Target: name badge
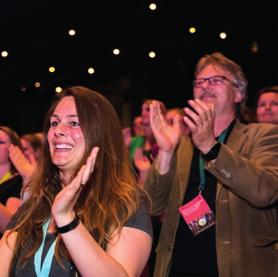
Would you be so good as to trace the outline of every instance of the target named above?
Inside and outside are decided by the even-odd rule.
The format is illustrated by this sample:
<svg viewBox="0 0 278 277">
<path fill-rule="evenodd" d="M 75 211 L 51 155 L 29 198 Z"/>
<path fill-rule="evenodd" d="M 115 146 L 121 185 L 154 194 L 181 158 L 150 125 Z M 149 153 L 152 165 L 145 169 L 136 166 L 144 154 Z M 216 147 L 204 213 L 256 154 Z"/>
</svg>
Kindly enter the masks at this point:
<svg viewBox="0 0 278 277">
<path fill-rule="evenodd" d="M 199 234 L 214 225 L 215 225 L 215 216 L 213 212 L 211 210 L 206 201 L 200 193 L 199 195 L 189 202 L 179 208 L 179 211 L 184 219 L 189 228 L 192 232 L 194 236 L 198 235 Z"/>
</svg>

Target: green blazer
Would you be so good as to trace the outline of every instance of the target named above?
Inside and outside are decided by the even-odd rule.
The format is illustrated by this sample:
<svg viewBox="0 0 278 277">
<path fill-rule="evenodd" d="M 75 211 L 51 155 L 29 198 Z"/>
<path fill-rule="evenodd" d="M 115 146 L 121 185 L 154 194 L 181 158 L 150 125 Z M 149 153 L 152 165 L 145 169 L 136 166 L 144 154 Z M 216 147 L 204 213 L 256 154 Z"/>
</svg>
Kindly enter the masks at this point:
<svg viewBox="0 0 278 277">
<path fill-rule="evenodd" d="M 218 158 L 205 164 L 205 168 L 217 178 L 216 209 L 216 242 L 219 277 L 278 277 L 278 271 L 278 145 L 278 126 L 269 124 L 254 124 L 244 125 L 237 121 L 230 135 L 226 145 L 222 145 Z M 170 169 L 167 174 L 161 175 L 156 171 L 153 165 L 146 181 L 145 186 L 152 200 L 152 212 L 155 216 L 165 210 L 165 215 L 158 244 L 154 277 L 168 277 L 176 232 L 180 217 L 178 209 L 182 204 L 188 182 L 193 151 L 193 146 L 190 138 L 182 138 L 173 156 Z M 186 263 L 187 250 L 184 246 L 184 260 Z"/>
</svg>

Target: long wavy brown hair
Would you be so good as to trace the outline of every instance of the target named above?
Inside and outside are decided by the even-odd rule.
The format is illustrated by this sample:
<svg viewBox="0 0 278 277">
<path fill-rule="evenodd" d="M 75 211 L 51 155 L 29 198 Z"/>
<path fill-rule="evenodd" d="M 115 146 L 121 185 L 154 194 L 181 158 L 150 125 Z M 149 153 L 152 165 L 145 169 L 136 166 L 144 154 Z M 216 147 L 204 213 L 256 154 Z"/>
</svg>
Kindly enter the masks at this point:
<svg viewBox="0 0 278 277">
<path fill-rule="evenodd" d="M 101 247 L 105 248 L 113 233 L 121 229 L 129 218 L 134 214 L 140 203 L 140 198 L 146 194 L 136 181 L 129 162 L 127 150 L 124 144 L 121 125 L 114 109 L 110 102 L 101 94 L 81 86 L 75 86 L 66 89 L 51 106 L 45 118 L 44 133 L 46 138 L 50 125 L 50 118 L 59 102 L 65 97 L 70 96 L 74 97 L 80 124 L 85 140 L 85 155 L 76 169 L 76 174 L 85 162 L 93 147 L 98 146 L 99 150 L 94 170 L 86 185 L 82 191 L 75 205 L 75 210 L 83 223 Z M 61 189 L 61 183 L 58 168 L 52 163 L 49 151 L 48 141 L 46 139 L 43 145 L 41 158 L 38 165 L 37 172 L 30 186 L 30 197 L 20 209 L 17 224 L 12 230 L 18 233 L 14 254 L 23 249 L 25 256 L 20 256 L 18 261 L 23 267 L 28 259 L 34 255 L 42 241 L 42 227 L 51 215 L 51 207 L 55 197 Z M 55 249 L 55 256 L 59 262 L 62 256 L 69 256 L 62 241 L 59 237 Z"/>
</svg>

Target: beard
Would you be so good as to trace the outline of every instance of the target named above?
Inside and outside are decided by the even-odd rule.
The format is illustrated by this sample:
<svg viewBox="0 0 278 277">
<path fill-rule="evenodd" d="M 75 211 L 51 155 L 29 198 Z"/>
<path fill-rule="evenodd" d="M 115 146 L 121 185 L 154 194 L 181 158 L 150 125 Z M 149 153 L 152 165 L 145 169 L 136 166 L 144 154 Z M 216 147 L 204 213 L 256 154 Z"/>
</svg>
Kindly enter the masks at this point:
<svg viewBox="0 0 278 277">
<path fill-rule="evenodd" d="M 205 102 L 206 103 L 214 103 L 216 98 L 216 94 L 213 90 L 203 89 L 202 87 L 200 94 L 199 92 L 199 96 L 197 98 Z"/>
</svg>

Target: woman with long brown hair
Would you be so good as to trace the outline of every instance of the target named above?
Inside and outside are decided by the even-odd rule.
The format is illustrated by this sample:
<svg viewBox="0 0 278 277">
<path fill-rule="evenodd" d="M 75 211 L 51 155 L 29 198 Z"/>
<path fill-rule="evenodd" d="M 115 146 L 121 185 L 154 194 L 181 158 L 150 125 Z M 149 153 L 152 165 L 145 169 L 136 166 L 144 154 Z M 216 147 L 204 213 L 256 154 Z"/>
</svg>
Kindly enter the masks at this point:
<svg viewBox="0 0 278 277">
<path fill-rule="evenodd" d="M 148 205 L 147 198 L 143 190 L 137 183 L 129 165 L 128 154 L 124 145 L 120 123 L 113 107 L 102 95 L 89 89 L 75 86 L 64 90 L 63 94 L 54 102 L 46 116 L 44 130 L 45 140 L 41 156 L 36 173 L 29 187 L 29 198 L 20 208 L 11 222 L 0 243 L 0 276 L 75 276 L 79 274 L 83 276 L 140 276 L 150 253 L 152 238 L 151 224 L 148 212 Z"/>
<path fill-rule="evenodd" d="M 2 235 L 3 231 L 12 215 L 10 208 L 9 201 L 12 197 L 19 198 L 22 187 L 22 177 L 18 174 L 17 170 L 12 161 L 10 157 L 10 152 L 9 150 L 12 144 L 19 149 L 20 152 L 21 147 L 20 138 L 16 132 L 7 126 L 0 126 L 0 238 Z"/>
</svg>

